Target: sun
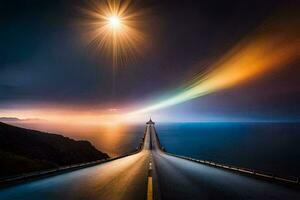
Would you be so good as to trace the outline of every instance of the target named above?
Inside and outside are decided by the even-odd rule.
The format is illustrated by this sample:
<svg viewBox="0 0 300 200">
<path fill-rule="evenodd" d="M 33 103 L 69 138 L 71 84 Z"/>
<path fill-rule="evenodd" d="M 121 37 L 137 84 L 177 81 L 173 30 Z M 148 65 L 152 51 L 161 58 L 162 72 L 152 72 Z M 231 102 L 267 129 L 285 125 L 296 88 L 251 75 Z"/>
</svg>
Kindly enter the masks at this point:
<svg viewBox="0 0 300 200">
<path fill-rule="evenodd" d="M 136 8 L 131 0 L 105 0 L 91 5 L 89 9 L 84 9 L 87 19 L 84 24 L 87 34 L 85 38 L 90 46 L 98 49 L 102 53 L 112 59 L 114 66 L 125 66 L 137 56 L 141 54 L 141 49 L 146 46 L 145 34 L 141 30 L 144 25 L 143 20 L 144 11 Z"/>
<path fill-rule="evenodd" d="M 108 19 L 108 24 L 109 24 L 111 28 L 116 29 L 120 29 L 122 25 L 121 18 L 119 16 L 113 15 L 114 16 L 110 16 Z"/>
</svg>

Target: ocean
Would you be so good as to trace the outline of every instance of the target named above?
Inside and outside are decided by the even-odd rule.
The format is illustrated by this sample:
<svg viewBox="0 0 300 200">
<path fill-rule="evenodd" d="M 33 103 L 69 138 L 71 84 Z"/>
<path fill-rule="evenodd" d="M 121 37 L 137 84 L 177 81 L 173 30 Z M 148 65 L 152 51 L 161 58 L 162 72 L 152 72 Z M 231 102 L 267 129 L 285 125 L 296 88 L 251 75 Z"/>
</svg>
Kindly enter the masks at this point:
<svg viewBox="0 0 300 200">
<path fill-rule="evenodd" d="M 157 123 L 156 127 L 161 143 L 168 152 L 175 154 L 232 165 L 271 172 L 283 176 L 296 176 L 300 177 L 300 123 L 231 123 L 225 122 L 219 123 L 206 123 L 203 122 L 199 123 Z M 144 123 L 139 125 L 125 125 L 106 127 L 86 127 L 82 128 L 74 127 L 70 129 L 58 126 L 48 127 L 47 131 L 64 135 L 76 139 L 82 139 L 90 141 L 97 149 L 107 153 L 112 157 L 123 155 L 134 151 L 139 144 L 144 133 L 145 127 Z M 43 127 L 45 130 L 45 126 L 28 125 L 29 128 L 35 128 L 39 130 Z"/>
<path fill-rule="evenodd" d="M 300 176 L 300 123 L 225 123 L 184 123 L 162 124 L 155 125 L 162 145 L 169 152 L 175 154 L 232 165 L 265 171 L 285 176 Z"/>
</svg>

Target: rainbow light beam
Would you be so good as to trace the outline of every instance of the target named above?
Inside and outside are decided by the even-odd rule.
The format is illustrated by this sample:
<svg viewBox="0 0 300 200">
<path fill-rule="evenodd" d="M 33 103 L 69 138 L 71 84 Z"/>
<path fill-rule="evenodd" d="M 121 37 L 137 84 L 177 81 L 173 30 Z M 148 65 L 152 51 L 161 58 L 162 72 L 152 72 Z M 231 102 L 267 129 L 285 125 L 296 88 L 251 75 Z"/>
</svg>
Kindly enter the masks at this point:
<svg viewBox="0 0 300 200">
<path fill-rule="evenodd" d="M 230 51 L 213 65 L 211 66 L 213 70 L 206 74 L 205 75 L 201 74 L 192 79 L 193 81 L 181 92 L 164 100 L 158 102 L 140 109 L 134 111 L 128 114 L 130 115 L 139 114 L 157 110 L 185 102 L 192 99 L 206 95 L 210 93 L 231 87 L 242 83 L 246 81 L 262 75 L 270 71 L 283 66 L 296 59 L 299 59 L 300 45 L 300 26 L 299 17 L 290 17 L 284 20 L 281 18 L 275 27 L 272 23 L 267 26 L 260 27 L 258 31 L 244 39 L 239 43 Z"/>
</svg>

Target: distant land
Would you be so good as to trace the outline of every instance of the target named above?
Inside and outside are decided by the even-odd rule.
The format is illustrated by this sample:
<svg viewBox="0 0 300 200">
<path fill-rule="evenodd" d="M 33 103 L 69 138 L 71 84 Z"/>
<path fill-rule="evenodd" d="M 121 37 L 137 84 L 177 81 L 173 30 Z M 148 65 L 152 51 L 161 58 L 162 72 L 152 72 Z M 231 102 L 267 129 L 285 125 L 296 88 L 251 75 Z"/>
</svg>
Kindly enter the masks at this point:
<svg viewBox="0 0 300 200">
<path fill-rule="evenodd" d="M 9 123 L 25 122 L 29 122 L 33 121 L 37 122 L 35 121 L 47 121 L 42 119 L 37 118 L 21 119 L 14 117 L 0 117 L 0 122 Z"/>
<path fill-rule="evenodd" d="M 0 122 L 0 164 L 1 168 L 0 173 L 0 177 L 2 177 L 24 173 L 52 168 L 62 166 L 93 161 L 110 157 L 106 154 L 98 150 L 88 141 L 77 141 L 70 138 L 55 134 L 46 133 L 34 130 L 26 129 L 13 126 Z"/>
</svg>

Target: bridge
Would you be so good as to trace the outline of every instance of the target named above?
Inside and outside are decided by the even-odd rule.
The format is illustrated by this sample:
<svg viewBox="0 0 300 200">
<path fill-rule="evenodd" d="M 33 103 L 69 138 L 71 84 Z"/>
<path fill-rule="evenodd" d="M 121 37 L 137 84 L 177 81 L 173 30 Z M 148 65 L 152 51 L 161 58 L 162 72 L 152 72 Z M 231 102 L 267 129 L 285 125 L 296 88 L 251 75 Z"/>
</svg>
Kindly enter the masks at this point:
<svg viewBox="0 0 300 200">
<path fill-rule="evenodd" d="M 168 154 L 161 150 L 160 144 L 156 132 L 154 123 L 151 120 L 146 126 L 144 141 L 141 150 L 135 154 L 106 162 L 93 166 L 57 175 L 35 179 L 0 189 L 0 200 L 41 200 L 51 200 L 82 199 L 87 200 L 91 199 L 116 200 L 129 200 L 176 199 L 180 200 L 185 199 L 266 199 L 300 199 L 300 192 L 296 188 L 260 179 L 217 167 L 212 167 L 208 165 L 196 162 Z"/>
</svg>

